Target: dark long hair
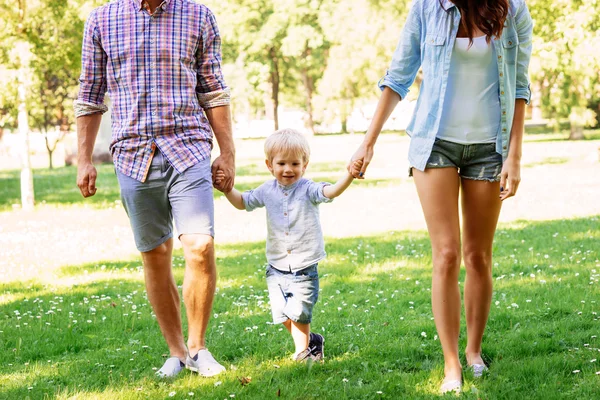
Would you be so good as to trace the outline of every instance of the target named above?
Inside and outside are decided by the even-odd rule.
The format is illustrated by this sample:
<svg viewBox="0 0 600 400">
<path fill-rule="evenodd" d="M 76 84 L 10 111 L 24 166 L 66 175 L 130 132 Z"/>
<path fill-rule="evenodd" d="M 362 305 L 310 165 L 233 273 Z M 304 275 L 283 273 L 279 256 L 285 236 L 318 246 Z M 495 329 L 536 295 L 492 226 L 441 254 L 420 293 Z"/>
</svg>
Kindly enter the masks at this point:
<svg viewBox="0 0 600 400">
<path fill-rule="evenodd" d="M 472 44 L 474 29 L 478 28 L 487 36 L 488 43 L 492 36 L 500 37 L 502 33 L 505 21 L 508 14 L 509 4 L 509 0 L 452 0 L 452 3 L 460 9 L 461 17 L 461 24 L 466 31 L 469 38 Z M 439 0 L 442 7 L 442 0 Z"/>
</svg>

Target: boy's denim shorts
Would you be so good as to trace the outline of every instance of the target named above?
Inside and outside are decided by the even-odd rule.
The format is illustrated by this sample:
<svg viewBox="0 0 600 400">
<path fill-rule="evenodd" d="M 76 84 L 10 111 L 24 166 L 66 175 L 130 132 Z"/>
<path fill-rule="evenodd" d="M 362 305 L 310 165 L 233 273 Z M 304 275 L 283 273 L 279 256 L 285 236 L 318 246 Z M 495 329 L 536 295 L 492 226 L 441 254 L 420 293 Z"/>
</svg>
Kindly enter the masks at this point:
<svg viewBox="0 0 600 400">
<path fill-rule="evenodd" d="M 295 322 L 306 324 L 311 322 L 313 308 L 318 299 L 319 291 L 318 264 L 315 264 L 301 270 L 293 272 L 279 270 L 269 265 L 266 270 L 266 277 L 273 319 L 275 324 L 283 323 L 289 319 Z"/>
<path fill-rule="evenodd" d="M 120 187 L 122 203 L 129 217 L 137 249 L 141 252 L 150 251 L 166 241 L 173 236 L 173 219 L 179 235 L 186 234 L 206 234 L 214 237 L 214 210 L 212 176 L 210 159 L 203 160 L 179 174 L 174 169 L 158 149 L 154 155 L 145 182 L 140 182 L 117 171 L 117 176 Z"/>
<path fill-rule="evenodd" d="M 445 168 L 450 167 L 457 168 L 460 176 L 466 179 L 479 180 L 491 182 L 499 182 L 503 163 L 502 160 L 502 155 L 496 152 L 496 143 L 485 143 L 464 145 L 436 138 L 429 158 L 426 165 L 426 169 L 431 168 Z M 412 166 L 409 170 L 409 176 L 412 176 Z"/>
</svg>

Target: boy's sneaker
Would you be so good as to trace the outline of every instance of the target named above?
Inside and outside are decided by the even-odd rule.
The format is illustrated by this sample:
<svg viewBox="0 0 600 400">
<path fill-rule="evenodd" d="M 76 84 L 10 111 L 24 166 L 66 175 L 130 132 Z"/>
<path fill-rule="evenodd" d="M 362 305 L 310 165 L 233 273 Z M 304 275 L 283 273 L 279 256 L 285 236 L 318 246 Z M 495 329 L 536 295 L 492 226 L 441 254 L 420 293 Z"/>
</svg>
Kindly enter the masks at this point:
<svg viewBox="0 0 600 400">
<path fill-rule="evenodd" d="M 311 332 L 309 342 L 308 348 L 310 351 L 310 356 L 313 361 L 323 361 L 324 357 L 324 338 L 321 334 Z"/>
<path fill-rule="evenodd" d="M 308 359 L 312 359 L 311 349 L 309 346 L 308 348 L 297 354 L 294 360 L 298 362 L 304 362 L 310 360 Z"/>
<path fill-rule="evenodd" d="M 188 354 L 186 361 L 186 368 L 201 375 L 205 377 L 209 377 L 214 376 L 220 373 L 225 371 L 225 367 L 218 363 L 207 349 L 201 349 L 193 358 Z"/>
</svg>

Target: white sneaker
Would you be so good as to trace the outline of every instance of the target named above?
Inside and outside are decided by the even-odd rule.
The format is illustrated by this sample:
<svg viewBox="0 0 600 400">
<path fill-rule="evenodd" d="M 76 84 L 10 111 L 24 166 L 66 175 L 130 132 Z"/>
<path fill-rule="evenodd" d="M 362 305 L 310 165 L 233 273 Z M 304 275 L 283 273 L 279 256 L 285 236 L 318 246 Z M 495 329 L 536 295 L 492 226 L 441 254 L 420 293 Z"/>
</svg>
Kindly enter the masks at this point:
<svg viewBox="0 0 600 400">
<path fill-rule="evenodd" d="M 487 366 L 483 364 L 474 364 L 469 367 L 472 371 L 475 378 L 479 378 L 483 376 L 484 372 L 488 370 Z"/>
<path fill-rule="evenodd" d="M 460 394 L 462 390 L 462 384 L 461 380 L 447 380 L 449 381 L 444 381 L 441 386 L 440 389 L 441 394 L 452 393 L 456 394 Z"/>
<path fill-rule="evenodd" d="M 169 357 L 165 362 L 161 369 L 156 372 L 156 375 L 161 378 L 165 378 L 174 377 L 182 371 L 185 365 L 178 357 Z"/>
<path fill-rule="evenodd" d="M 225 371 L 225 367 L 218 363 L 207 349 L 202 349 L 193 357 L 187 356 L 186 361 L 186 368 L 201 375 L 205 377 L 211 377 L 221 373 Z"/>
</svg>

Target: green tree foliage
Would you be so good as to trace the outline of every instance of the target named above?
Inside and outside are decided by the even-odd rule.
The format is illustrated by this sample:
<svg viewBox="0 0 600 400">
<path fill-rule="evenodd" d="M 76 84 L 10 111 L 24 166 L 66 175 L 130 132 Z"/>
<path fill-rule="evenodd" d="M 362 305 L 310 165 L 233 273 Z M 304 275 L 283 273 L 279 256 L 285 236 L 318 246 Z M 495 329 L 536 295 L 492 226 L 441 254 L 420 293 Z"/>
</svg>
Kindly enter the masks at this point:
<svg viewBox="0 0 600 400">
<path fill-rule="evenodd" d="M 583 138 L 583 126 L 596 124 L 595 113 L 589 107 L 595 104 L 597 108 L 600 98 L 600 82 L 599 78 L 600 64 L 600 1 L 596 0 L 585 1 L 581 0 L 529 0 L 528 5 L 535 23 L 534 30 L 533 56 L 531 70 L 533 89 L 541 92 L 542 108 L 547 116 L 554 119 L 569 118 L 571 125 L 571 138 L 576 139 Z"/>
</svg>

